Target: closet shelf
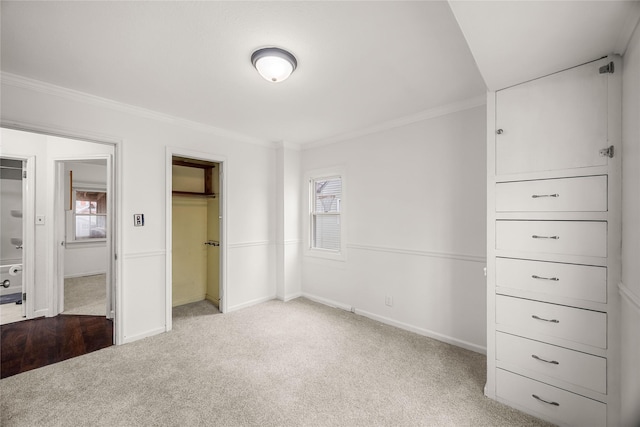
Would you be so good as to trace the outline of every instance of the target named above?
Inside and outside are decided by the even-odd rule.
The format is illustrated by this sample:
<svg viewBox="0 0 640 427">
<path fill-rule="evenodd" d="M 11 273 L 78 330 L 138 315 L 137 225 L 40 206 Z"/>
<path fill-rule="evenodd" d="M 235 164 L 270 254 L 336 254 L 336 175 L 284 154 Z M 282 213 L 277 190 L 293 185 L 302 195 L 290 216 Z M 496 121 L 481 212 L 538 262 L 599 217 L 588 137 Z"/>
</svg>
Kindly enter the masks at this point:
<svg viewBox="0 0 640 427">
<path fill-rule="evenodd" d="M 172 191 L 172 194 L 178 196 L 185 196 L 200 197 L 211 198 L 215 198 L 218 196 L 214 193 L 204 193 L 198 192 L 178 191 Z"/>
</svg>

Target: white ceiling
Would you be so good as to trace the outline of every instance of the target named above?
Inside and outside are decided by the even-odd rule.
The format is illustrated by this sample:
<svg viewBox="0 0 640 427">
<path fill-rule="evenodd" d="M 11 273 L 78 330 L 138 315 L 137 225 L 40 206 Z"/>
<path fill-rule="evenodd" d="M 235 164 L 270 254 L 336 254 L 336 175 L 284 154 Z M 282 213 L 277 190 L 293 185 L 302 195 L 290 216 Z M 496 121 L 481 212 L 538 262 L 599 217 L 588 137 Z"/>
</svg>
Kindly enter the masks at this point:
<svg viewBox="0 0 640 427">
<path fill-rule="evenodd" d="M 81 1 L 18 2 L 2 1 L 2 70 L 11 73 L 210 125 L 263 140 L 302 143 L 317 141 L 483 95 L 485 87 L 462 34 L 446 1 L 430 2 L 295 2 L 103 2 Z M 250 55 L 256 48 L 274 44 L 289 50 L 298 58 L 298 68 L 289 80 L 277 85 L 264 81 L 250 64 Z"/>
<path fill-rule="evenodd" d="M 303 143 L 331 140 L 423 114 L 432 110 L 482 97 L 487 87 L 497 89 L 605 55 L 626 44 L 633 28 L 634 2 L 609 1 L 535 2 L 505 1 L 453 1 L 450 8 L 448 1 L 231 1 L 227 2 L 77 1 L 16 2 L 1 1 L 1 71 L 30 78 L 201 123 L 264 141 Z M 251 66 L 250 55 L 255 49 L 268 45 L 282 46 L 296 55 L 299 66 L 289 80 L 275 85 L 263 80 Z"/>
<path fill-rule="evenodd" d="M 475 1 L 450 0 L 451 6 L 489 90 L 497 90 L 594 60 L 613 53 L 623 55 L 640 15 L 640 2 L 611 0 L 599 1 Z"/>
</svg>

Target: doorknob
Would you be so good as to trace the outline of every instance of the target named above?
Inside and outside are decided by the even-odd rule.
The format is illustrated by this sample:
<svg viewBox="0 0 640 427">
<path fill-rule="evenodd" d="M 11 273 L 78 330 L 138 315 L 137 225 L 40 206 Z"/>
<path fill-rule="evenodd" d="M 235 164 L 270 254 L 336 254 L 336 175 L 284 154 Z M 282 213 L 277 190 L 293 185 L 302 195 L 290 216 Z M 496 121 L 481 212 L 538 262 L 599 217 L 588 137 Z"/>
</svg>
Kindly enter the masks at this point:
<svg viewBox="0 0 640 427">
<path fill-rule="evenodd" d="M 217 247 L 220 246 L 220 243 L 217 241 L 210 240 L 204 243 L 205 245 Z"/>
</svg>

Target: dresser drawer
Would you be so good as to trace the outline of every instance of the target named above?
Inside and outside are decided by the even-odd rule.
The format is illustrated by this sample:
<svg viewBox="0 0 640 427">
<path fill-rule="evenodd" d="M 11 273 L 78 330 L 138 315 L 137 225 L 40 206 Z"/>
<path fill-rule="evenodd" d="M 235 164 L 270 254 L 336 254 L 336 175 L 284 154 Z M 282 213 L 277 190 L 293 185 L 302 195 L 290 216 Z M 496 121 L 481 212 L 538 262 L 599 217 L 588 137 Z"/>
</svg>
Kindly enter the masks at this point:
<svg viewBox="0 0 640 427">
<path fill-rule="evenodd" d="M 606 404 L 512 373 L 497 368 L 496 377 L 496 393 L 499 398 L 510 402 L 525 410 L 555 422 L 560 425 L 579 426 L 583 427 L 592 426 L 603 427 L 607 422 L 607 411 Z"/>
<path fill-rule="evenodd" d="M 496 183 L 496 212 L 522 212 L 526 211 L 537 212 L 602 212 L 607 211 L 607 176 L 592 176 L 588 177 L 553 179 L 513 182 Z"/>
<path fill-rule="evenodd" d="M 607 267 L 602 267 L 524 260 L 497 257 L 496 262 L 496 287 L 540 293 L 545 296 L 555 296 L 602 303 L 607 303 Z"/>
<path fill-rule="evenodd" d="M 530 337 L 532 333 L 561 339 L 600 348 L 607 348 L 607 317 L 605 313 L 512 297 L 496 295 L 496 321 L 499 330 L 501 325 L 506 326 L 519 335 Z"/>
<path fill-rule="evenodd" d="M 606 358 L 596 356 L 504 333 L 496 333 L 496 357 L 498 361 L 507 363 L 519 369 L 537 373 L 604 394 L 607 392 L 607 365 Z"/>
<path fill-rule="evenodd" d="M 499 220 L 496 223 L 496 249 L 523 252 L 572 255 L 602 257 L 607 257 L 607 223 L 603 221 L 521 221 Z"/>
</svg>

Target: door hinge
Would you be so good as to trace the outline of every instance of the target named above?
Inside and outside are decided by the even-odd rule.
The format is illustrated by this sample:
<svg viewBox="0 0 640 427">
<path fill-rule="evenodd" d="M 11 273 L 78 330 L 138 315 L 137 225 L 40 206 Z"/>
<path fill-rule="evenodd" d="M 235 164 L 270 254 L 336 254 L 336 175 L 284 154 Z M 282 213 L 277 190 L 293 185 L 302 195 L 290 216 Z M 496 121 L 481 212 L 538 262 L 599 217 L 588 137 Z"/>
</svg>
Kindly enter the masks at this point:
<svg viewBox="0 0 640 427">
<path fill-rule="evenodd" d="M 614 64 L 615 63 L 611 62 L 599 68 L 599 72 L 600 74 L 604 74 L 608 73 L 613 74 L 614 72 Z"/>
<path fill-rule="evenodd" d="M 22 301 L 26 301 L 26 295 L 28 294 L 24 293 L 22 295 Z"/>
<path fill-rule="evenodd" d="M 609 147 L 604 149 L 600 149 L 599 153 L 601 157 L 606 157 L 613 158 L 614 156 L 614 147 L 613 145 Z"/>
<path fill-rule="evenodd" d="M 118 259 L 117 254 L 114 254 L 114 260 L 117 260 Z"/>
<path fill-rule="evenodd" d="M 23 179 L 26 179 L 27 177 L 27 171 L 23 171 L 22 174 Z"/>
</svg>

